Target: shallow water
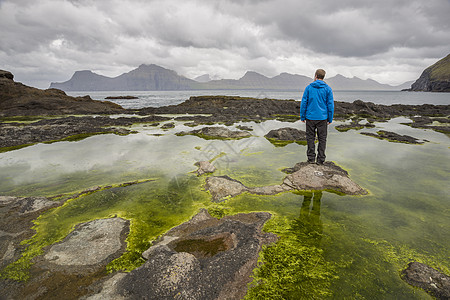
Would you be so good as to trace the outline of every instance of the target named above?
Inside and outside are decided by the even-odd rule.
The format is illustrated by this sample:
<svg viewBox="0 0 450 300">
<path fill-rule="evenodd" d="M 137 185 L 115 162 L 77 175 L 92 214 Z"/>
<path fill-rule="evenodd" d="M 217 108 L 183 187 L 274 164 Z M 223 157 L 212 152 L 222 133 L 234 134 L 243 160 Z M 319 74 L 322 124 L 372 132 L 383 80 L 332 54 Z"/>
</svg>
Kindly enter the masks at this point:
<svg viewBox="0 0 450 300">
<path fill-rule="evenodd" d="M 220 215 L 254 211 L 269 211 L 275 215 L 266 225 L 265 230 L 280 234 L 278 245 L 265 248 L 261 257 L 265 265 L 254 272 L 259 283 L 250 290 L 248 297 L 334 299 L 430 299 L 425 292 L 411 287 L 400 279 L 399 273 L 411 261 L 418 260 L 450 274 L 450 191 L 448 183 L 450 171 L 450 144 L 448 135 L 428 130 L 416 129 L 401 124 L 408 119 L 398 118 L 386 123 L 376 123 L 377 128 L 358 131 L 339 132 L 333 127 L 341 123 L 335 122 L 330 126 L 326 159 L 335 162 L 348 171 L 352 179 L 371 192 L 366 196 L 344 196 L 329 192 L 317 193 L 285 193 L 274 196 L 241 195 L 219 204 L 211 204 L 209 194 L 202 189 L 204 177 L 197 178 L 189 172 L 196 170 L 195 161 L 213 159 L 218 170 L 213 175 L 227 175 L 249 186 L 280 184 L 285 175 L 281 170 L 305 159 L 306 147 L 295 143 L 282 147 L 275 147 L 262 136 L 272 129 L 289 126 L 305 130 L 303 122 L 289 123 L 275 121 L 239 123 L 253 128 L 253 137 L 236 141 L 206 140 L 192 136 L 174 136 L 177 131 L 192 130 L 178 122 L 176 128 L 165 131 L 158 128 L 138 126 L 132 127 L 140 133 L 126 136 L 106 135 L 94 136 L 81 141 L 40 144 L 18 150 L 0 154 L 0 195 L 28 196 L 33 195 L 47 196 L 78 192 L 91 187 L 149 179 L 154 181 L 123 187 L 114 187 L 72 200 L 61 207 L 50 211 L 36 221 L 37 234 L 30 242 L 29 255 L 37 255 L 42 247 L 60 240 L 77 224 L 97 218 L 104 218 L 116 215 L 131 220 L 131 230 L 128 240 L 128 253 L 108 266 L 109 270 L 131 269 L 142 263 L 140 255 L 158 235 L 187 220 L 201 208 L 206 207 Z M 394 143 L 359 134 L 360 131 L 375 132 L 381 129 L 393 131 L 429 141 L 423 145 Z M 16 266 L 15 272 L 27 273 Z"/>
</svg>

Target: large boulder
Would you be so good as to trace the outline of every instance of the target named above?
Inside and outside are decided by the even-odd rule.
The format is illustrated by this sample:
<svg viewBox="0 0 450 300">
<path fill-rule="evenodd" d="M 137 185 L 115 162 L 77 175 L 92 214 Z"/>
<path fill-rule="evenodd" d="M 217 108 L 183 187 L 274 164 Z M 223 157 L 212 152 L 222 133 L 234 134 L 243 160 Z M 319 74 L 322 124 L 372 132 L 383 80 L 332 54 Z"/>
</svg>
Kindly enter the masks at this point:
<svg viewBox="0 0 450 300">
<path fill-rule="evenodd" d="M 100 293 L 93 295 L 87 299 L 235 299 L 241 299 L 245 296 L 252 271 L 257 265 L 258 256 L 262 245 L 277 241 L 276 235 L 260 231 L 265 223 L 272 215 L 264 212 L 227 216 L 219 220 L 211 217 L 205 209 L 188 221 L 174 228 L 168 232 L 142 255 L 148 260 L 143 265 L 127 274 L 119 273 L 104 283 Z"/>
</svg>

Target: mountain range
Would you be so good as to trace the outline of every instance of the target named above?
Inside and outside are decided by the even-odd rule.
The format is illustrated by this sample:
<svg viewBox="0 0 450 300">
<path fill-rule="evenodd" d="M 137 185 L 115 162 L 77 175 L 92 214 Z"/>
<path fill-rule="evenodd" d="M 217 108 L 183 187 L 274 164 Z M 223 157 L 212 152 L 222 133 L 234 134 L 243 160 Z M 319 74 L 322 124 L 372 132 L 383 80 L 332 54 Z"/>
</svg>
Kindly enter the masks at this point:
<svg viewBox="0 0 450 300">
<path fill-rule="evenodd" d="M 270 78 L 253 71 L 246 72 L 244 76 L 237 80 L 231 79 L 212 80 L 208 74 L 197 77 L 196 80 L 191 79 L 178 75 L 175 71 L 153 64 L 148 65 L 143 64 L 131 71 L 112 78 L 100 75 L 88 70 L 80 71 L 76 71 L 70 80 L 59 83 L 53 82 L 49 87 L 67 91 L 159 91 L 194 90 L 226 90 L 230 89 L 241 90 L 303 90 L 308 84 L 312 82 L 312 78 L 302 75 L 283 73 Z M 410 87 L 412 82 L 408 82 L 398 86 L 393 86 L 379 83 L 371 79 L 364 80 L 356 77 L 348 78 L 341 75 L 337 75 L 325 80 L 334 90 L 399 90 Z"/>
</svg>

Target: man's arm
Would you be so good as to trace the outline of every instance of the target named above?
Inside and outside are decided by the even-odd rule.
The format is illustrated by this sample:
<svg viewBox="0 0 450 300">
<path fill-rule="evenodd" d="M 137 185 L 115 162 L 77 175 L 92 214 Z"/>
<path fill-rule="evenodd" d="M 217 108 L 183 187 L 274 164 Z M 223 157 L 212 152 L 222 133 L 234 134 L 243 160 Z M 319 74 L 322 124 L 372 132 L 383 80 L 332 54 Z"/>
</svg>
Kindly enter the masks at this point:
<svg viewBox="0 0 450 300">
<path fill-rule="evenodd" d="M 333 119 L 334 111 L 334 104 L 333 93 L 331 89 L 330 87 L 327 99 L 327 104 L 328 122 L 329 124 L 332 123 Z"/>
<path fill-rule="evenodd" d="M 306 116 L 306 112 L 308 101 L 308 94 L 309 94 L 308 90 L 308 86 L 307 86 L 304 91 L 301 102 L 300 111 L 300 118 L 302 122 L 305 122 Z"/>
</svg>

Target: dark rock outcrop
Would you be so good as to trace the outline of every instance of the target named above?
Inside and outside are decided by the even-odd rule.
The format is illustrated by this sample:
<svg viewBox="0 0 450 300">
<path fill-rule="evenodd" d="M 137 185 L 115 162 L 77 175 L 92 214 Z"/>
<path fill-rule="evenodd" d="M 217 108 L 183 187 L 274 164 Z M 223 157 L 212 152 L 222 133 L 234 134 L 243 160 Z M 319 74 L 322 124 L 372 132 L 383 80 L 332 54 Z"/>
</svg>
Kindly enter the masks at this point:
<svg viewBox="0 0 450 300">
<path fill-rule="evenodd" d="M 206 210 L 203 210 L 189 221 L 174 228 L 168 232 L 157 242 L 142 255 L 148 260 L 140 267 L 127 274 L 119 273 L 104 283 L 101 292 L 87 299 L 99 299 L 107 297 L 114 299 L 240 299 L 245 296 L 252 271 L 255 268 L 262 245 L 275 242 L 278 238 L 270 233 L 261 232 L 262 227 L 266 221 L 270 219 L 271 215 L 264 212 L 227 216 L 219 220 L 211 217 Z"/>
<path fill-rule="evenodd" d="M 440 60 L 431 66 L 425 69 L 421 75 L 411 86 L 410 91 L 440 92 L 450 92 L 450 54 L 444 58 Z"/>
<path fill-rule="evenodd" d="M 439 299 L 446 300 L 450 299 L 450 277 L 424 264 L 417 262 L 412 262 L 408 264 L 408 267 L 402 273 L 401 278 L 409 284 L 420 288 L 424 290 L 431 295 Z"/>
<path fill-rule="evenodd" d="M 353 119 L 350 124 L 343 124 L 335 126 L 335 129 L 341 132 L 345 132 L 351 130 L 351 129 L 358 130 L 365 128 L 374 128 L 375 126 L 375 125 L 370 123 L 362 124 L 360 123 L 358 119 Z"/>
<path fill-rule="evenodd" d="M 234 131 L 227 129 L 229 128 L 214 126 L 216 127 L 204 127 L 200 129 L 194 130 L 187 132 L 180 132 L 176 134 L 180 136 L 187 135 L 193 135 L 208 139 L 239 139 L 249 137 L 252 135 L 245 131 Z"/>
<path fill-rule="evenodd" d="M 122 117 L 118 118 L 100 117 L 72 117 L 52 119 L 43 119 L 29 124 L 12 122 L 0 124 L 0 148 L 22 146 L 42 142 L 50 142 L 69 138 L 80 139 L 96 134 L 107 133 L 112 133 L 120 135 L 125 135 L 133 132 L 129 129 L 112 127 L 113 126 L 130 126 L 135 123 L 146 123 L 166 120 L 169 118 L 158 116 L 150 116 L 143 118 L 128 118 Z"/>
<path fill-rule="evenodd" d="M 300 143 L 306 144 L 306 132 L 295 128 L 285 127 L 286 128 L 281 128 L 274 130 L 269 131 L 265 136 L 266 140 L 267 139 L 274 144 L 277 145 L 283 146 L 289 143 L 297 142 Z"/>
<path fill-rule="evenodd" d="M 111 102 L 105 102 L 93 100 L 88 96 L 82 97 L 73 97 L 67 96 L 62 90 L 52 89 L 42 90 L 24 85 L 13 80 L 13 76 L 10 72 L 4 71 L 0 71 L 0 116 L 19 115 L 51 115 L 74 114 L 105 114 L 120 113 L 124 111 L 122 107 Z"/>
<path fill-rule="evenodd" d="M 419 139 L 406 135 L 400 135 L 396 133 L 383 130 L 381 130 L 376 133 L 362 132 L 361 133 L 361 134 L 374 137 L 376 138 L 383 139 L 387 140 L 391 142 L 395 142 L 411 144 L 422 144 L 426 141 L 420 141 Z"/>
</svg>

